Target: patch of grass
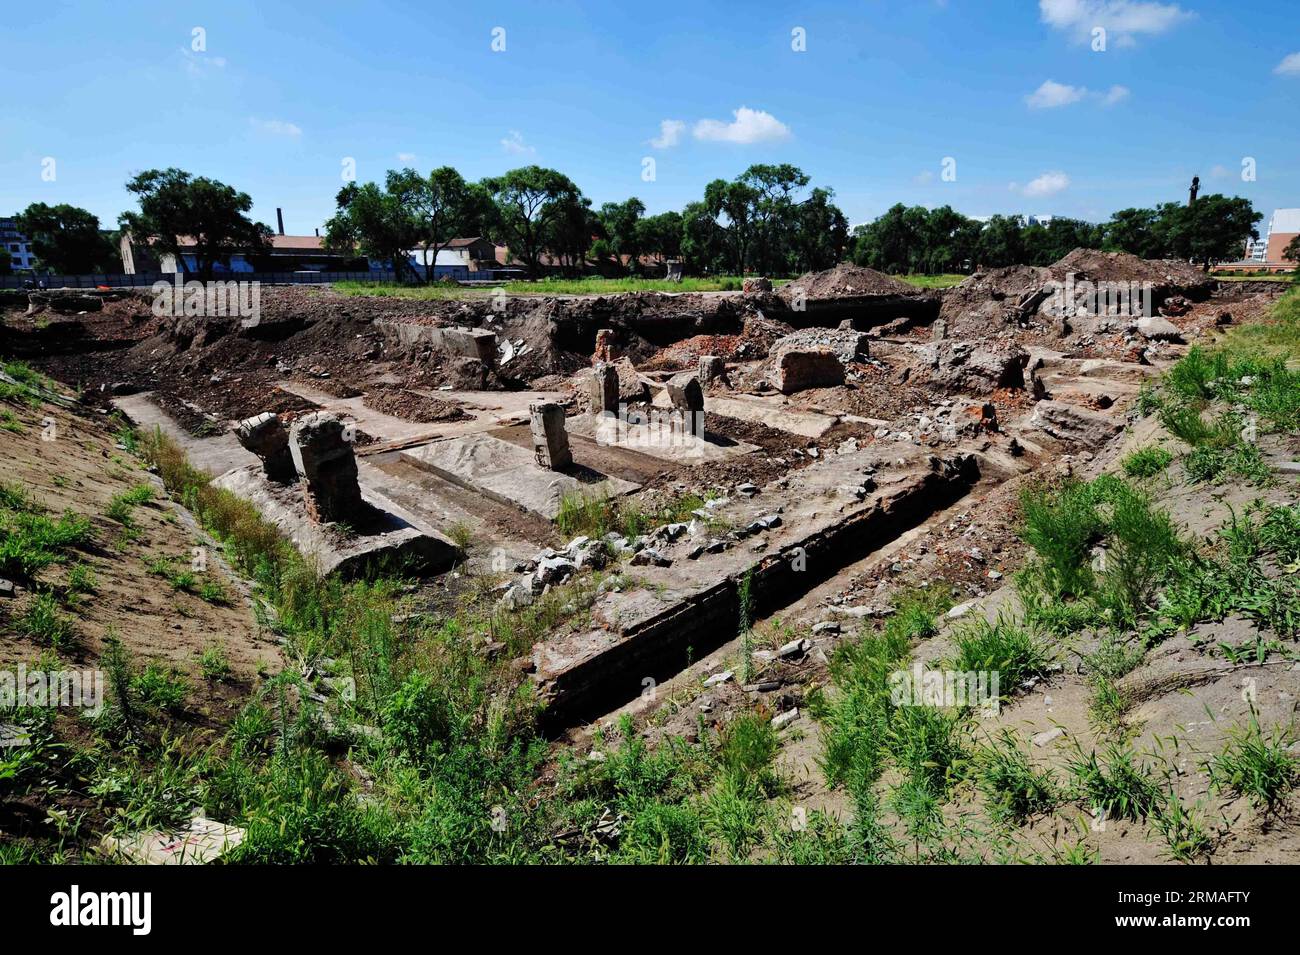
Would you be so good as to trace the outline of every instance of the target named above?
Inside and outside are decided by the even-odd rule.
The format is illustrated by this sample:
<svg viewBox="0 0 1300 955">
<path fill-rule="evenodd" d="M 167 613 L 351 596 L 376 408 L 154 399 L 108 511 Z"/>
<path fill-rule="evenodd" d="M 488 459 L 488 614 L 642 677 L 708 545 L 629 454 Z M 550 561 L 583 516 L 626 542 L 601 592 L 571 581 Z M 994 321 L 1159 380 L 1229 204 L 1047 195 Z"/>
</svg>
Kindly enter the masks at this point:
<svg viewBox="0 0 1300 955">
<path fill-rule="evenodd" d="M 1164 794 L 1151 773 L 1150 767 L 1138 761 L 1137 755 L 1131 750 L 1111 745 L 1100 760 L 1095 749 L 1085 756 L 1081 751 L 1068 762 L 1068 769 L 1075 783 L 1077 797 L 1096 813 L 1103 814 L 1104 818 L 1140 821 L 1154 814 L 1164 804 Z"/>
<path fill-rule="evenodd" d="M 135 508 L 153 499 L 153 488 L 146 484 L 137 484 L 128 490 L 114 495 L 111 499 L 105 515 L 112 520 L 127 527 L 132 526 L 132 515 Z"/>
<path fill-rule="evenodd" d="M 1220 791 L 1247 798 L 1257 810 L 1272 816 L 1284 798 L 1295 786 L 1300 776 L 1300 759 L 1291 750 L 1297 739 L 1294 726 L 1276 726 L 1266 733 L 1260 727 L 1257 715 L 1253 709 L 1245 727 L 1232 728 L 1228 732 L 1228 742 L 1222 752 L 1208 762 L 1207 767 L 1213 785 Z"/>
<path fill-rule="evenodd" d="M 198 661 L 200 671 L 205 679 L 211 682 L 223 682 L 229 679 L 233 672 L 223 646 L 217 642 L 206 647 L 199 656 Z"/>
<path fill-rule="evenodd" d="M 0 576 L 13 577 L 30 580 L 47 566 L 67 559 L 69 550 L 85 545 L 90 539 L 90 522 L 69 511 L 56 520 L 47 517 L 22 488 L 15 485 L 0 485 Z"/>
<path fill-rule="evenodd" d="M 1071 481 L 1057 489 L 1030 487 L 1022 494 L 1023 524 L 1020 535 L 1036 554 L 1030 570 L 1038 578 L 1049 595 L 1058 598 L 1082 596 L 1092 590 L 1093 578 L 1089 563 L 1090 548 L 1103 531 L 1103 522 L 1096 509 L 1096 497 L 1089 484 Z"/>
<path fill-rule="evenodd" d="M 143 670 L 131 677 L 130 684 L 131 691 L 135 698 L 145 706 L 157 710 L 176 713 L 183 710 L 186 696 L 189 686 L 183 675 L 174 670 L 166 669 L 156 663 L 148 663 Z"/>
<path fill-rule="evenodd" d="M 42 593 L 34 596 L 27 608 L 17 619 L 18 629 L 26 636 L 44 645 L 57 650 L 65 649 L 72 643 L 73 635 L 72 623 L 59 609 L 57 601 L 52 594 Z"/>
<path fill-rule="evenodd" d="M 775 779 L 770 768 L 778 750 L 777 736 L 768 719 L 756 713 L 742 713 L 731 720 L 723 729 L 720 736 L 719 760 L 725 775 L 745 786 L 756 785 L 768 793 L 775 791 Z"/>
<path fill-rule="evenodd" d="M 985 797 L 990 816 L 997 821 L 1023 822 L 1033 815 L 1052 812 L 1061 797 L 1053 771 L 1049 768 L 1041 771 L 1032 766 L 1027 748 L 1020 744 L 1014 732 L 1004 729 L 989 745 L 981 747 L 976 753 L 974 774 L 978 785 Z"/>
<path fill-rule="evenodd" d="M 467 550 L 473 538 L 473 530 L 470 525 L 461 521 L 454 523 L 447 528 L 447 535 L 457 547 L 457 548 L 463 552 Z"/>
<path fill-rule="evenodd" d="M 939 289 L 952 287 L 960 284 L 970 276 L 962 274 L 942 274 L 934 275 L 898 274 L 893 277 L 921 289 Z"/>
<path fill-rule="evenodd" d="M 1005 617 L 1000 617 L 994 624 L 982 619 L 964 627 L 953 636 L 957 653 L 950 664 L 952 669 L 961 672 L 978 672 L 985 671 L 998 674 L 1001 695 L 1008 697 L 1031 678 L 1044 675 L 1048 670 L 1051 659 L 1050 649 L 1027 628 Z"/>
<path fill-rule="evenodd" d="M 24 431 L 24 427 L 17 417 L 10 411 L 6 409 L 0 409 L 0 431 L 3 431 L 16 434 L 20 434 Z"/>
<path fill-rule="evenodd" d="M 1170 792 L 1162 804 L 1154 813 L 1150 821 L 1151 828 L 1164 838 L 1170 860 L 1181 862 L 1192 862 L 1210 855 L 1214 847 L 1214 841 L 1207 829 L 1199 811 L 1186 808 L 1174 793 Z"/>
<path fill-rule="evenodd" d="M 1143 479 L 1152 477 L 1164 471 L 1173 460 L 1173 454 L 1160 446 L 1149 446 L 1136 450 L 1128 455 L 1122 460 L 1121 465 L 1125 475 L 1131 478 Z"/>
</svg>

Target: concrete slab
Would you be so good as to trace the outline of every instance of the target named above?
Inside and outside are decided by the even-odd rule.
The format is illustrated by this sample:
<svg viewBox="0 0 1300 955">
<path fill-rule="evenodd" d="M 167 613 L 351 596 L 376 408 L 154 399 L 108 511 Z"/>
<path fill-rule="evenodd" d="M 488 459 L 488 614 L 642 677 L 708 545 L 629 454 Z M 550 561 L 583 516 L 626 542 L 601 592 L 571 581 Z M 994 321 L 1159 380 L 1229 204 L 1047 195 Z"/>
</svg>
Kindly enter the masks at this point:
<svg viewBox="0 0 1300 955">
<path fill-rule="evenodd" d="M 721 460 L 758 451 L 757 446 L 718 435 L 711 435 L 701 438 L 691 433 L 646 425 L 630 424 L 615 417 L 585 413 L 568 419 L 567 426 L 570 435 L 579 435 L 594 440 L 600 447 L 614 447 L 634 451 L 665 462 L 695 464 Z"/>
<path fill-rule="evenodd" d="M 155 831 L 139 833 L 123 837 L 104 837 L 103 848 L 111 856 L 131 864 L 148 865 L 202 865 L 217 861 L 225 854 L 242 843 L 246 830 L 197 816 L 183 829 L 178 832 Z"/>
<path fill-rule="evenodd" d="M 551 471 L 539 466 L 530 450 L 485 433 L 434 442 L 399 452 L 403 458 L 448 480 L 504 503 L 512 504 L 551 520 L 558 514 L 563 496 L 580 492 L 592 496 L 616 497 L 638 490 L 639 484 L 601 474 L 577 464 L 567 473 Z"/>
<path fill-rule="evenodd" d="M 195 437 L 183 428 L 165 411 L 152 401 L 151 393 L 145 392 L 133 395 L 114 398 L 112 403 L 139 429 L 152 431 L 155 426 L 184 449 L 192 464 L 216 476 L 260 461 L 257 456 L 242 447 L 233 433 L 225 433 L 209 437 Z"/>
<path fill-rule="evenodd" d="M 356 421 L 359 429 L 377 438 L 380 444 L 408 444 L 486 431 L 505 425 L 528 421 L 529 403 L 560 400 L 564 397 L 559 392 L 527 391 L 516 392 L 472 391 L 444 391 L 419 388 L 409 388 L 414 393 L 458 403 L 471 418 L 457 421 L 432 423 L 411 422 L 376 411 L 365 406 L 363 397 L 337 398 L 298 381 L 280 381 L 275 384 L 283 390 L 317 404 L 323 410 L 333 411 Z M 359 455 L 369 453 L 367 448 L 358 448 Z"/>
<path fill-rule="evenodd" d="M 787 603 L 848 565 L 885 545 L 965 494 L 979 476 L 973 457 L 960 453 L 945 462 L 912 448 L 899 464 L 898 451 L 867 450 L 831 456 L 790 475 L 781 486 L 764 489 L 752 499 L 736 498 L 711 510 L 708 526 L 702 521 L 675 542 L 654 545 L 672 563 L 668 566 L 637 566 L 631 570 L 640 586 L 629 591 L 604 593 L 593 603 L 584 629 L 554 635 L 533 648 L 534 677 L 548 703 L 545 718 L 552 728 L 574 725 L 637 696 L 646 678 L 662 680 L 737 634 L 739 582 L 751 574 L 756 617 Z M 725 548 L 711 546 L 726 536 L 726 528 L 749 528 L 757 522 L 763 526 Z"/>
<path fill-rule="evenodd" d="M 344 577 L 356 577 L 375 561 L 391 558 L 411 561 L 434 572 L 448 569 L 460 559 L 459 551 L 452 542 L 413 514 L 373 488 L 361 485 L 361 499 L 370 509 L 357 515 L 349 528 L 317 524 L 309 519 L 300 487 L 277 485 L 267 481 L 259 465 L 236 469 L 222 475 L 212 482 L 253 503 L 265 519 L 279 527 L 300 552 L 314 560 L 319 574 L 337 573 Z"/>
<path fill-rule="evenodd" d="M 820 438 L 841 419 L 837 416 L 790 406 L 782 396 L 739 395 L 732 396 L 707 395 L 705 406 L 707 412 L 746 421 L 763 424 L 769 427 L 810 438 Z"/>
</svg>

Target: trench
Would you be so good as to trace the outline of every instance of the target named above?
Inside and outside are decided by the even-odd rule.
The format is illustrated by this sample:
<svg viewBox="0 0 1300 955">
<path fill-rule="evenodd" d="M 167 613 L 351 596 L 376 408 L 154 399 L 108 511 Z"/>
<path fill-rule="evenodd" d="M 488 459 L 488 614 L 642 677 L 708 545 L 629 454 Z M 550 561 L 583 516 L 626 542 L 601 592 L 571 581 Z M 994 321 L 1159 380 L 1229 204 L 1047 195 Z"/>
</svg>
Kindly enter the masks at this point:
<svg viewBox="0 0 1300 955">
<path fill-rule="evenodd" d="M 550 702 L 542 716 L 543 730 L 552 735 L 594 720 L 629 703 L 643 692 L 645 677 L 664 683 L 705 655 L 735 639 L 740 609 L 740 586 L 744 575 L 751 574 L 751 612 L 755 619 L 772 616 L 845 569 L 885 547 L 969 494 L 981 476 L 974 457 L 966 457 L 951 473 L 931 472 L 923 482 L 887 507 L 873 507 L 856 512 L 847 519 L 762 558 L 746 570 L 726 576 L 711 587 L 691 595 L 656 616 L 624 631 L 620 642 L 560 675 L 545 687 Z M 804 551 L 803 570 L 794 555 L 799 547 Z"/>
</svg>

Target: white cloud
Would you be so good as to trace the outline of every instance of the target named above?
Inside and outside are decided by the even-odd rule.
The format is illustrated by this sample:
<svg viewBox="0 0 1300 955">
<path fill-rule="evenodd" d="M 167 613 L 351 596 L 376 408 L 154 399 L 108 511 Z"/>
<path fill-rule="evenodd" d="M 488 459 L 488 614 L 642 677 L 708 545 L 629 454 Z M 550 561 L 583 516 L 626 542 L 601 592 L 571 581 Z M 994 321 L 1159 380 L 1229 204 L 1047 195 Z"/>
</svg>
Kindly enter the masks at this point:
<svg viewBox="0 0 1300 955">
<path fill-rule="evenodd" d="M 187 75 L 193 78 L 203 77 L 216 70 L 224 69 L 228 61 L 223 57 L 209 55 L 182 47 L 180 51 Z"/>
<path fill-rule="evenodd" d="M 1094 28 L 1101 27 L 1106 30 L 1108 42 L 1121 46 L 1132 46 L 1139 35 L 1158 35 L 1195 16 L 1174 3 L 1147 2 L 1148 0 L 1039 0 L 1041 20 L 1054 28 L 1067 33 L 1076 42 L 1089 42 Z"/>
<path fill-rule="evenodd" d="M 1228 168 L 1221 164 L 1215 164 L 1210 171 L 1210 177 L 1219 179 L 1226 178 L 1231 174 Z"/>
<path fill-rule="evenodd" d="M 1278 75 L 1300 75 L 1300 52 L 1296 52 L 1288 55 L 1274 68 L 1273 72 Z"/>
<path fill-rule="evenodd" d="M 913 183 L 920 185 L 925 185 L 931 183 L 934 179 L 934 173 L 930 170 L 923 170 L 913 177 Z"/>
<path fill-rule="evenodd" d="M 686 123 L 681 120 L 664 119 L 660 123 L 660 133 L 658 137 L 650 139 L 648 144 L 657 149 L 664 149 L 674 147 L 679 143 L 681 135 L 686 127 Z"/>
<path fill-rule="evenodd" d="M 1126 86 L 1116 84 L 1112 86 L 1102 97 L 1101 101 L 1103 106 L 1112 106 L 1128 98 L 1131 92 Z"/>
<path fill-rule="evenodd" d="M 268 119 L 250 118 L 250 123 L 256 130 L 273 135 L 297 138 L 302 135 L 302 129 L 294 123 L 276 119 Z"/>
<path fill-rule="evenodd" d="M 1088 98 L 1106 107 L 1112 106 L 1126 99 L 1132 93 L 1127 87 L 1115 84 L 1106 92 L 1093 92 L 1082 86 L 1073 86 L 1047 80 L 1033 93 L 1024 98 L 1030 109 L 1049 109 L 1067 106 Z"/>
<path fill-rule="evenodd" d="M 787 126 L 765 111 L 752 109 L 743 106 L 733 111 L 734 120 L 730 123 L 712 119 L 704 119 L 697 122 L 693 129 L 693 136 L 698 140 L 744 144 L 781 141 L 790 138 L 791 132 Z"/>
<path fill-rule="evenodd" d="M 500 144 L 504 151 L 513 155 L 531 156 L 536 154 L 536 148 L 525 142 L 522 135 L 519 131 L 511 130 L 508 136 L 500 140 Z"/>
<path fill-rule="evenodd" d="M 1030 108 L 1037 109 L 1056 108 L 1072 104 L 1081 100 L 1087 95 L 1087 89 L 1058 83 L 1049 79 L 1043 82 L 1035 92 L 1025 97 L 1026 101 Z"/>
<path fill-rule="evenodd" d="M 1030 182 L 1021 189 L 1015 183 L 1011 184 L 1012 191 L 1017 191 L 1027 197 L 1043 197 L 1053 195 L 1062 191 L 1070 185 L 1070 179 L 1066 173 L 1059 171 L 1053 171 L 1044 173 Z"/>
<path fill-rule="evenodd" d="M 396 158 L 399 162 L 408 163 L 412 163 L 417 159 L 416 154 L 410 152 L 399 152 L 396 154 Z"/>
</svg>

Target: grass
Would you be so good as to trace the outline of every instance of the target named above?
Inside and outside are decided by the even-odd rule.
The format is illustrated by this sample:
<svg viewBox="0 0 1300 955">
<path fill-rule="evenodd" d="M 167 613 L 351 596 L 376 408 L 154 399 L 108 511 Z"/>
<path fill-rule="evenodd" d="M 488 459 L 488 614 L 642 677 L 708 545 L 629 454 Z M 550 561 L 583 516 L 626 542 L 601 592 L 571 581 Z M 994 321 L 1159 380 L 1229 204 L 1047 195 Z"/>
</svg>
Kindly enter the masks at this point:
<svg viewBox="0 0 1300 955">
<path fill-rule="evenodd" d="M 1076 796 L 1089 808 L 1104 819 L 1122 819 L 1141 821 L 1157 812 L 1164 804 L 1164 794 L 1151 773 L 1150 767 L 1140 762 L 1138 757 L 1132 750 L 1110 745 L 1101 759 L 1095 750 L 1086 755 L 1079 751 L 1067 764 L 1074 782 Z"/>
<path fill-rule="evenodd" d="M 924 289 L 939 289 L 953 287 L 966 280 L 970 276 L 963 274 L 943 274 L 935 275 L 899 274 L 892 277 L 916 287 Z"/>
<path fill-rule="evenodd" d="M 692 512 L 703 507 L 704 499 L 694 494 L 678 495 L 648 508 L 638 501 L 615 500 L 578 491 L 563 495 L 555 521 L 557 527 L 566 537 L 585 536 L 598 539 L 612 532 L 631 538 L 648 533 L 658 526 L 692 520 Z"/>
<path fill-rule="evenodd" d="M 966 626 L 954 635 L 956 653 L 949 666 L 955 671 L 969 673 L 985 671 L 998 674 L 1000 694 L 1007 698 L 1030 679 L 1046 674 L 1052 657 L 1049 648 L 1026 627 L 1006 617 L 1000 617 L 994 624 L 982 619 Z"/>
<path fill-rule="evenodd" d="M 1300 758 L 1291 751 L 1297 739 L 1293 726 L 1276 726 L 1266 733 L 1260 727 L 1257 715 L 1253 709 L 1245 727 L 1229 729 L 1227 745 L 1220 754 L 1209 761 L 1207 767 L 1213 785 L 1220 791 L 1247 798 L 1255 808 L 1267 815 L 1273 815 L 1300 778 Z"/>
<path fill-rule="evenodd" d="M 223 682 L 229 679 L 233 672 L 223 646 L 218 643 L 212 643 L 199 654 L 198 664 L 203 677 L 210 682 Z"/>
<path fill-rule="evenodd" d="M 132 517 L 134 508 L 144 504 L 153 499 L 153 488 L 146 484 L 137 484 L 126 491 L 113 495 L 105 512 L 106 517 L 126 527 L 133 526 Z"/>
<path fill-rule="evenodd" d="M 978 787 L 984 795 L 990 816 L 997 821 L 1023 822 L 1034 815 L 1051 812 L 1060 800 L 1059 787 L 1052 769 L 1038 770 L 1032 765 L 1028 752 L 1012 731 L 1004 729 L 987 745 L 980 748 L 975 757 L 975 777 Z"/>
<path fill-rule="evenodd" d="M 69 559 L 73 550 L 88 544 L 91 538 L 89 521 L 69 511 L 56 519 L 51 519 L 20 485 L 0 482 L 0 576 L 31 581 L 46 567 Z"/>
<path fill-rule="evenodd" d="M 19 631 L 36 642 L 56 650 L 68 649 L 73 640 L 73 630 L 71 621 L 59 610 L 58 603 L 52 594 L 42 593 L 34 596 L 26 609 L 18 618 L 17 622 Z"/>
<path fill-rule="evenodd" d="M 1173 459 L 1173 454 L 1166 449 L 1156 446 L 1149 446 L 1137 450 L 1126 456 L 1121 462 L 1121 466 L 1126 476 L 1135 479 L 1143 479 L 1150 478 L 1165 471 Z"/>
</svg>

